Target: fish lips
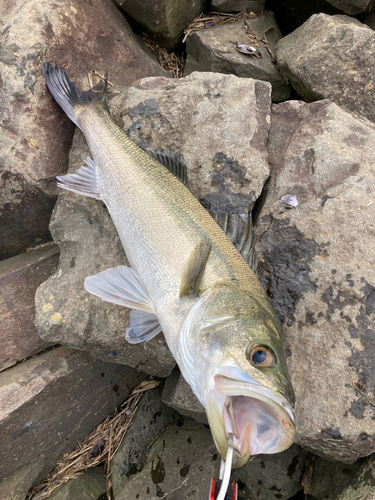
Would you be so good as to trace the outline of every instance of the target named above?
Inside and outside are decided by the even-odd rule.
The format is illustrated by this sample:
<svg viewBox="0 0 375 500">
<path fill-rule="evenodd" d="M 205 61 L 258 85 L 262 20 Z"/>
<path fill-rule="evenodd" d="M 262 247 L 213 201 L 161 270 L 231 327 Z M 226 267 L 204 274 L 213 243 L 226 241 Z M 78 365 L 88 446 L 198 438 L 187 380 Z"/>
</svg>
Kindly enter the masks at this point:
<svg viewBox="0 0 375 500">
<path fill-rule="evenodd" d="M 222 457 L 225 458 L 228 445 L 228 433 L 231 432 L 234 436 L 234 444 L 233 467 L 241 467 L 248 461 L 251 455 L 276 453 L 284 451 L 291 446 L 294 440 L 295 430 L 293 410 L 290 404 L 285 397 L 257 383 L 249 377 L 252 382 L 230 378 L 225 375 L 218 373 L 213 376 L 205 393 L 206 411 L 211 430 L 217 447 Z"/>
</svg>

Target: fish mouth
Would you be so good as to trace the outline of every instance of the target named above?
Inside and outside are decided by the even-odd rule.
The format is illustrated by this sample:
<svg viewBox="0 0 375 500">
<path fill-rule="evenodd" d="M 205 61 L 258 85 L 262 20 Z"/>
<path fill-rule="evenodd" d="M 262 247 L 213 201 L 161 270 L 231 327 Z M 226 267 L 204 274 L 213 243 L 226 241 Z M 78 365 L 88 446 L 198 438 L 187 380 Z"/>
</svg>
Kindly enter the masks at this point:
<svg viewBox="0 0 375 500">
<path fill-rule="evenodd" d="M 243 374 L 241 380 L 230 378 L 222 374 L 215 374 L 212 379 L 207 395 L 207 404 L 206 408 L 209 424 L 217 447 L 222 457 L 225 457 L 228 444 L 227 433 L 232 433 L 234 437 L 234 444 L 233 467 L 240 467 L 246 463 L 251 455 L 277 453 L 285 450 L 294 442 L 295 427 L 292 407 L 285 397 L 259 384 L 249 376 Z"/>
</svg>

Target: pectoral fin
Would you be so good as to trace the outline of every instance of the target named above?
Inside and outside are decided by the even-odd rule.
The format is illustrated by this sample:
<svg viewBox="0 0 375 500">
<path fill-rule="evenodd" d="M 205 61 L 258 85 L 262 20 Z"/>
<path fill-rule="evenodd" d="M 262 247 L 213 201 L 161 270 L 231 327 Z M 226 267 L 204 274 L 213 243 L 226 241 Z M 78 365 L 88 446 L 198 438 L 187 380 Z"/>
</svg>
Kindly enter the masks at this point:
<svg viewBox="0 0 375 500">
<path fill-rule="evenodd" d="M 180 288 L 180 298 L 187 297 L 193 298 L 198 296 L 199 285 L 205 269 L 211 249 L 211 245 L 205 241 L 198 244 L 191 254 L 185 267 L 185 269 L 181 279 Z"/>
<path fill-rule="evenodd" d="M 79 194 L 98 199 L 101 199 L 99 190 L 97 170 L 93 160 L 88 156 L 85 161 L 87 166 L 83 166 L 75 173 L 56 177 L 58 181 L 56 186 L 73 192 Z"/>
</svg>

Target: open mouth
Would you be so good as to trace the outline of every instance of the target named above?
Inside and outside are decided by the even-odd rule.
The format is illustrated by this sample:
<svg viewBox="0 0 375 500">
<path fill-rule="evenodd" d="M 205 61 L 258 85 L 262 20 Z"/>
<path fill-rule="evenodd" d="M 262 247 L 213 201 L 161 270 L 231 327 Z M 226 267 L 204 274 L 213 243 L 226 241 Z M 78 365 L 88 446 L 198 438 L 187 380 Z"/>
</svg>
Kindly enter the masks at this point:
<svg viewBox="0 0 375 500">
<path fill-rule="evenodd" d="M 279 394 L 258 384 L 254 381 L 250 382 L 239 381 L 220 375 L 213 376 L 215 387 L 211 388 L 208 394 L 207 412 L 210 425 L 217 446 L 222 456 L 226 454 L 228 433 L 232 433 L 234 437 L 234 466 L 239 467 L 245 464 L 251 455 L 277 453 L 285 450 L 293 443 L 295 430 L 292 408 L 287 400 Z"/>
</svg>

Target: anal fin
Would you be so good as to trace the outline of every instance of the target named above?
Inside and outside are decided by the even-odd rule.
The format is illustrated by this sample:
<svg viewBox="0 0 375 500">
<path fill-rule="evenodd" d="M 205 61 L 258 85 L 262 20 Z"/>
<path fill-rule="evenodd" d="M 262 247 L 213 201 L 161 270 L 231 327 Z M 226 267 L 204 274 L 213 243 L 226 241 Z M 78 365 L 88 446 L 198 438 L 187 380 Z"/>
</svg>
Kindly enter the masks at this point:
<svg viewBox="0 0 375 500">
<path fill-rule="evenodd" d="M 75 193 L 98 199 L 101 199 L 98 182 L 98 176 L 96 167 L 93 161 L 90 157 L 86 157 L 86 166 L 81 166 L 75 174 L 67 174 L 63 176 L 57 176 L 57 186 Z"/>
</svg>

